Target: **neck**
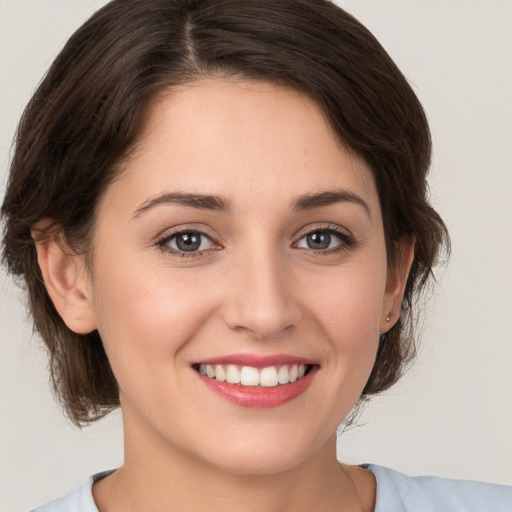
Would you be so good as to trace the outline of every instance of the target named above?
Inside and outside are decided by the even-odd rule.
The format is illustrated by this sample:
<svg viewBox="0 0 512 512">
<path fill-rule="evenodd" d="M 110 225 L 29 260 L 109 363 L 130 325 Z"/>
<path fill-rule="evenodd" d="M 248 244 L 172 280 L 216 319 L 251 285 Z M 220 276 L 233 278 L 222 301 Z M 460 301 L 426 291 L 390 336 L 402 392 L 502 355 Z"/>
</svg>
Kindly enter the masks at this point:
<svg viewBox="0 0 512 512">
<path fill-rule="evenodd" d="M 243 510 L 247 512 L 292 512 L 317 510 L 320 504 L 323 512 L 359 512 L 363 510 L 351 472 L 337 462 L 335 455 L 336 439 L 335 435 L 308 459 L 293 467 L 271 474 L 249 474 L 230 472 L 182 452 L 174 447 L 157 443 L 140 443 L 125 432 L 125 463 L 120 469 L 94 486 L 93 493 L 100 512 L 111 512 L 144 510 L 148 512 L 167 510 L 193 511 L 206 510 L 213 512 Z"/>
</svg>

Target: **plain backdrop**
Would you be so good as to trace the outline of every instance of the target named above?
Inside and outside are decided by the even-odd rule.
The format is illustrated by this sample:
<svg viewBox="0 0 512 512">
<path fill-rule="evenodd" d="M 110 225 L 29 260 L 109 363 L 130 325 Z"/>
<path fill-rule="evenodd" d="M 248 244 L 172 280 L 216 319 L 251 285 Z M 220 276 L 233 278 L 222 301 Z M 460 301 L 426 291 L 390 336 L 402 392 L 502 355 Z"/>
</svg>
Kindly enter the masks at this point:
<svg viewBox="0 0 512 512">
<path fill-rule="evenodd" d="M 453 256 L 446 270 L 438 272 L 439 285 L 427 306 L 420 353 L 416 365 L 397 386 L 372 402 L 359 422 L 361 426 L 340 436 L 338 457 L 353 463 L 371 462 L 390 466 L 410 474 L 434 474 L 448 477 L 483 480 L 512 484 L 512 270 L 512 155 L 512 2 L 508 0 L 340 0 L 340 4 L 359 18 L 378 38 L 409 79 L 423 103 L 431 123 L 435 148 L 431 182 L 432 201 L 447 222 L 453 239 Z M 54 403 L 49 388 L 44 353 L 24 313 L 23 296 L 1 270 L 0 277 L 0 512 L 19 512 L 70 491 L 91 474 L 122 463 L 122 434 L 118 413 L 80 432 L 69 425 Z M 46 69 L 71 33 L 96 9 L 106 2 L 98 0 L 0 0 L 0 191 L 4 189 L 13 133 L 23 108 Z"/>
</svg>

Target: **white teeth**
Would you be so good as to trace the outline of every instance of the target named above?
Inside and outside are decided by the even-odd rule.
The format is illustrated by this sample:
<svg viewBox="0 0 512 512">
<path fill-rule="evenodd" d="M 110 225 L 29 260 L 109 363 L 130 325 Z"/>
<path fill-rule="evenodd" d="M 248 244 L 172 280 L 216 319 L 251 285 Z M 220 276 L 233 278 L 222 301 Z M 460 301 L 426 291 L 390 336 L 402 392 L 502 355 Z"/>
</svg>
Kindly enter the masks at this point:
<svg viewBox="0 0 512 512">
<path fill-rule="evenodd" d="M 226 373 L 222 365 L 216 365 L 215 368 L 215 378 L 219 381 L 223 382 L 226 381 Z"/>
<path fill-rule="evenodd" d="M 260 375 L 260 385 L 266 387 L 272 387 L 277 386 L 278 382 L 278 373 L 275 367 L 267 367 L 262 369 Z"/>
<path fill-rule="evenodd" d="M 289 377 L 289 371 L 287 366 L 283 366 L 279 369 L 278 376 L 278 382 L 281 384 L 286 384 L 290 382 Z"/>
<path fill-rule="evenodd" d="M 259 373 L 257 369 L 252 367 L 245 366 L 241 368 L 240 377 L 240 383 L 245 386 L 255 386 L 259 385 L 260 381 L 260 377 Z"/>
<path fill-rule="evenodd" d="M 198 370 L 201 375 L 223 382 L 245 386 L 275 387 L 275 386 L 288 384 L 304 377 L 306 372 L 307 366 L 303 364 L 299 365 L 295 364 L 279 366 L 271 366 L 259 369 L 254 367 L 246 366 L 241 367 L 233 364 L 226 365 L 216 364 L 200 364 Z"/>
<path fill-rule="evenodd" d="M 226 380 L 228 383 L 235 384 L 239 384 L 240 382 L 240 372 L 236 366 L 234 365 L 229 365 L 227 366 L 226 375 Z"/>
</svg>

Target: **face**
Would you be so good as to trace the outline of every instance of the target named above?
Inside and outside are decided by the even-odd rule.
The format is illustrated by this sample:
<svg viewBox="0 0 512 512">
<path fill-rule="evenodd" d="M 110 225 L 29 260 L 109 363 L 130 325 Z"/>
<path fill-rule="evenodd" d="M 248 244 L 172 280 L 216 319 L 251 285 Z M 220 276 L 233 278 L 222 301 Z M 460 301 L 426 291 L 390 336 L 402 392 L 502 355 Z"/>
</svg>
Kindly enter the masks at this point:
<svg viewBox="0 0 512 512">
<path fill-rule="evenodd" d="M 338 143 L 317 106 L 299 93 L 271 85 L 248 82 L 204 81 L 165 94 L 152 103 L 139 144 L 118 179 L 109 186 L 99 205 L 93 244 L 93 263 L 88 301 L 119 386 L 128 451 L 143 445 L 146 452 L 156 447 L 236 472 L 263 473 L 289 468 L 334 447 L 336 428 L 356 402 L 368 378 L 375 359 L 379 334 L 389 328 L 385 320 L 397 301 L 397 283 L 388 275 L 381 213 L 376 188 L 368 167 Z"/>
</svg>

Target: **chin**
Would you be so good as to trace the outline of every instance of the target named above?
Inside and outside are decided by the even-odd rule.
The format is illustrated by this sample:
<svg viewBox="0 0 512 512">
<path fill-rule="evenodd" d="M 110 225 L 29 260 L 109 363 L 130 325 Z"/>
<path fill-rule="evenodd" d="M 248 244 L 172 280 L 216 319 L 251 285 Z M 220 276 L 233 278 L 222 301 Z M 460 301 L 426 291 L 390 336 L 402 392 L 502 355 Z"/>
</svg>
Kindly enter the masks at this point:
<svg viewBox="0 0 512 512">
<path fill-rule="evenodd" d="M 296 457 L 289 453 L 279 457 L 280 454 L 271 453 L 247 454 L 239 454 L 237 453 L 216 462 L 216 467 L 228 473 L 239 475 L 243 475 L 262 476 L 276 474 L 285 472 L 299 466 L 304 459 Z"/>
<path fill-rule="evenodd" d="M 281 473 L 298 467 L 306 460 L 312 457 L 322 449 L 317 441 L 313 442 L 305 436 L 276 434 L 264 436 L 262 432 L 254 433 L 234 437 L 226 436 L 225 439 L 229 440 L 229 444 L 217 443 L 213 452 L 209 446 L 208 455 L 204 459 L 216 467 L 230 473 L 245 475 L 267 475 Z M 335 453 L 336 436 L 333 436 L 333 447 L 328 442 L 330 452 Z"/>
</svg>

